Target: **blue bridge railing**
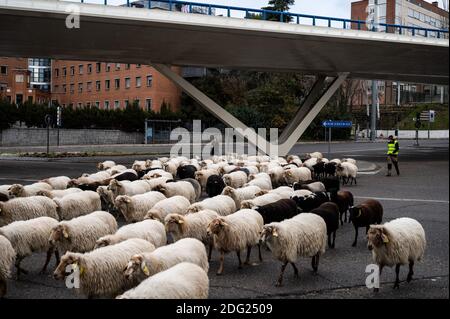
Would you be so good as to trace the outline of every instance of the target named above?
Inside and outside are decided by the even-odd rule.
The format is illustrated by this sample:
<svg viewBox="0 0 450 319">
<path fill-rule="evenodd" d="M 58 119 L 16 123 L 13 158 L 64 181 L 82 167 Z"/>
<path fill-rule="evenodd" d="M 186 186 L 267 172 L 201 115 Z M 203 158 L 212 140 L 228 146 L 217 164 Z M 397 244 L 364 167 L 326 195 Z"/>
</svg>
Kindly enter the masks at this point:
<svg viewBox="0 0 450 319">
<path fill-rule="evenodd" d="M 67 0 L 70 2 L 93 3 L 98 4 L 133 7 L 150 8 L 160 8 L 172 11 L 180 11 L 190 13 L 199 13 L 211 15 L 218 15 L 230 17 L 238 17 L 277 21 L 316 26 L 326 26 L 332 28 L 363 30 L 400 34 L 414 36 L 420 36 L 436 38 L 448 38 L 449 33 L 448 29 L 437 29 L 384 23 L 380 23 L 373 26 L 368 26 L 366 21 L 302 14 L 297 13 L 248 8 L 186 1 L 168 0 L 124 0 L 120 1 L 116 0 Z"/>
</svg>

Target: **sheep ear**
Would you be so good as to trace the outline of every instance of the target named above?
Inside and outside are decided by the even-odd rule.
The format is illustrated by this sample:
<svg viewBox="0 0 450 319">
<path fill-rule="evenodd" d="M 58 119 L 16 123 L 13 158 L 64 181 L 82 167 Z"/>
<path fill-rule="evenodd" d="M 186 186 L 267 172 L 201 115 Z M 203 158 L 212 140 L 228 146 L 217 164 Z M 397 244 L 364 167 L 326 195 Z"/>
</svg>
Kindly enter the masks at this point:
<svg viewBox="0 0 450 319">
<path fill-rule="evenodd" d="M 67 238 L 65 239 L 69 238 L 69 235 L 68 230 L 66 226 L 63 226 L 62 231 L 62 235 L 63 233 L 64 238 Z"/>
<path fill-rule="evenodd" d="M 184 220 L 180 219 L 176 222 L 179 224 L 183 224 L 184 222 Z"/>
<path fill-rule="evenodd" d="M 279 236 L 277 230 L 274 228 L 272 231 L 272 236 L 274 237 L 278 237 Z"/>
<path fill-rule="evenodd" d="M 381 233 L 381 237 L 384 244 L 390 243 L 389 242 L 389 236 L 388 238 L 387 233 L 386 235 L 382 229 Z"/>
<path fill-rule="evenodd" d="M 131 199 L 130 198 L 126 198 L 125 201 L 127 203 L 131 203 Z"/>
<path fill-rule="evenodd" d="M 150 272 L 148 268 L 148 266 L 147 266 L 145 261 L 142 261 L 141 265 L 141 269 L 146 276 L 150 276 Z"/>
</svg>

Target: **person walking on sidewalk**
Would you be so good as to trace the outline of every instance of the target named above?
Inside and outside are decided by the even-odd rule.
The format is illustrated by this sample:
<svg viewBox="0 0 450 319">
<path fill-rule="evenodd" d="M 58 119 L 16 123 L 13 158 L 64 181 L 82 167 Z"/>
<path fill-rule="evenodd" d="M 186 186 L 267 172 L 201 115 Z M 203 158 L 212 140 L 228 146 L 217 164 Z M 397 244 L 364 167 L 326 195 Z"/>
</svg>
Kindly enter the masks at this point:
<svg viewBox="0 0 450 319">
<path fill-rule="evenodd" d="M 391 176 L 392 164 L 393 164 L 397 173 L 397 175 L 401 175 L 400 174 L 398 166 L 398 161 L 399 145 L 398 141 L 394 136 L 390 135 L 388 141 L 387 164 L 388 171 L 386 176 Z"/>
</svg>

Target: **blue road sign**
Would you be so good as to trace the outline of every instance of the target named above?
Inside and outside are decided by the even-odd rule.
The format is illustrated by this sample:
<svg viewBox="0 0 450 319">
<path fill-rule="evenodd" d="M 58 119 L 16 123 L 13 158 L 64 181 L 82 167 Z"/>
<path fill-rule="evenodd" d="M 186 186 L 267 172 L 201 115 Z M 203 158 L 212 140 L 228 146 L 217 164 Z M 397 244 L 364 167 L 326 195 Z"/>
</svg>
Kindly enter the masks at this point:
<svg viewBox="0 0 450 319">
<path fill-rule="evenodd" d="M 351 128 L 352 126 L 352 122 L 350 121 L 341 121 L 343 120 L 337 121 L 328 120 L 322 122 L 322 126 L 326 128 Z"/>
</svg>

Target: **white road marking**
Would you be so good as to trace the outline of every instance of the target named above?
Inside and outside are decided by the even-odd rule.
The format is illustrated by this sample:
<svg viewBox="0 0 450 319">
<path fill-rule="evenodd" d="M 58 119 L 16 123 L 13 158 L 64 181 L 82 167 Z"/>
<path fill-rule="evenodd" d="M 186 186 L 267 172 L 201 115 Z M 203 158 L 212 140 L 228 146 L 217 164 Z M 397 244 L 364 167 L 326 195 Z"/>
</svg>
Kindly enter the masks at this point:
<svg viewBox="0 0 450 319">
<path fill-rule="evenodd" d="M 362 171 L 358 172 L 357 175 L 375 175 L 379 173 L 382 169 L 377 169 L 379 170 L 366 172 Z"/>
<path fill-rule="evenodd" d="M 24 179 L 11 177 L 7 177 L 3 178 L 4 177 L 0 178 L 0 180 L 12 180 L 17 181 L 32 182 L 36 182 L 39 180 L 29 179 Z"/>
<path fill-rule="evenodd" d="M 355 198 L 364 199 L 373 199 L 383 201 L 398 201 L 417 202 L 421 202 L 440 203 L 444 203 L 449 204 L 449 201 L 441 200 L 435 200 L 417 199 L 413 199 L 395 198 L 387 198 L 371 197 L 359 196 L 355 196 Z"/>
</svg>

